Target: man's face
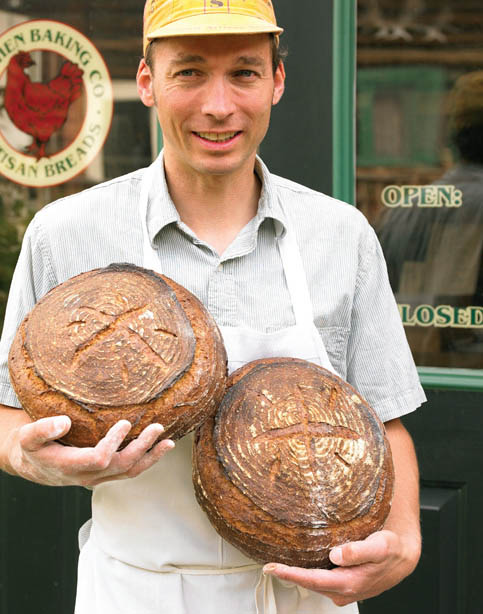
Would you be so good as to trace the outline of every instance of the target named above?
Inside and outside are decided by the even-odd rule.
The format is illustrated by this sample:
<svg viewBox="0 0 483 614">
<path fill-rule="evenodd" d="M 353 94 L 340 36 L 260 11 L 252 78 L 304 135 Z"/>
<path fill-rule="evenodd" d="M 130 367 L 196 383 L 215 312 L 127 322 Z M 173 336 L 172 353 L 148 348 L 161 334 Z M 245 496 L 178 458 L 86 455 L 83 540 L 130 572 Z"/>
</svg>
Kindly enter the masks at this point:
<svg viewBox="0 0 483 614">
<path fill-rule="evenodd" d="M 142 59 L 138 72 L 138 90 L 144 103 L 156 107 L 163 134 L 166 167 L 170 170 L 178 169 L 199 174 L 222 175 L 246 169 L 251 173 L 256 152 L 268 129 L 271 107 L 280 100 L 284 87 L 284 71 L 281 65 L 273 75 L 269 35 L 245 35 L 201 36 L 169 38 L 157 42 L 154 51 L 152 72 Z"/>
</svg>

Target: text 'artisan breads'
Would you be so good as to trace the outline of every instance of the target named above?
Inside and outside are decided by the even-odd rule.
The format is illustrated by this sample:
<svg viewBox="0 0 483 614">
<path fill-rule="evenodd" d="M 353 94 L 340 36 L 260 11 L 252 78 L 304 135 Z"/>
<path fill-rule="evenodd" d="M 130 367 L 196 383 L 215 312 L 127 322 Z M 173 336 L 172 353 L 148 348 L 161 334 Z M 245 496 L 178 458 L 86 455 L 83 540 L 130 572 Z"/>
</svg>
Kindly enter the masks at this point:
<svg viewBox="0 0 483 614">
<path fill-rule="evenodd" d="M 382 527 L 390 510 L 394 477 L 391 453 L 383 425 L 369 406 L 350 385 L 323 368 L 302 360 L 286 358 L 252 361 L 228 377 L 226 394 L 215 416 L 206 421 L 198 430 L 195 438 L 193 464 L 193 481 L 198 501 L 219 534 L 249 557 L 261 562 L 276 562 L 305 567 L 329 568 L 328 550 L 339 544 L 364 538 Z"/>
<path fill-rule="evenodd" d="M 70 415 L 73 426 L 62 442 L 81 447 L 95 445 L 118 420 L 127 419 L 134 425 L 124 444 L 133 439 L 149 424 L 157 421 L 165 427 L 165 437 L 179 438 L 199 425 L 206 417 L 214 412 L 224 394 L 226 378 L 226 353 L 220 333 L 213 319 L 198 299 L 184 288 L 165 276 L 128 264 L 114 264 L 105 268 L 93 270 L 74 277 L 54 288 L 40 300 L 19 327 L 9 355 L 9 367 L 12 384 L 23 408 L 34 419 L 58 415 Z"/>
</svg>

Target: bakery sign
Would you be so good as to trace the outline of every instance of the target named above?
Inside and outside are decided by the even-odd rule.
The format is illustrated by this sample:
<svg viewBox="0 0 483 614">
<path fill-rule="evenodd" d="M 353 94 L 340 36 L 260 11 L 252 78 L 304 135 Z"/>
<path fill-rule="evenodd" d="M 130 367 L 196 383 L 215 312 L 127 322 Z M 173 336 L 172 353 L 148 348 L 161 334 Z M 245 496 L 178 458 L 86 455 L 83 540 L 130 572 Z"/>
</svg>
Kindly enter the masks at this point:
<svg viewBox="0 0 483 614">
<path fill-rule="evenodd" d="M 104 60 L 90 40 L 69 25 L 52 20 L 30 20 L 12 27 L 0 35 L 0 90 L 3 94 L 0 107 L 0 173 L 13 182 L 32 187 L 45 187 L 65 183 L 86 169 L 102 148 L 110 128 L 113 109 L 113 94 L 111 80 Z"/>
</svg>

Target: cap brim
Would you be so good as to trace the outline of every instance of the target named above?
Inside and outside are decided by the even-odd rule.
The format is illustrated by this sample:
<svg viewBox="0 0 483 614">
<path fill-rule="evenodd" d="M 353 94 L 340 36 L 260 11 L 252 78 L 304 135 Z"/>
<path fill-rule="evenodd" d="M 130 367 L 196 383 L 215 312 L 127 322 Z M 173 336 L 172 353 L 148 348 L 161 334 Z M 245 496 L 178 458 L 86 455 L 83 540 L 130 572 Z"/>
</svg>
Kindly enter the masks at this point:
<svg viewBox="0 0 483 614">
<path fill-rule="evenodd" d="M 232 13 L 218 13 L 210 12 L 210 13 L 188 17 L 170 23 L 147 34 L 147 40 L 150 41 L 158 38 L 179 36 L 229 34 L 245 34 L 268 33 L 281 34 L 283 29 L 269 22 L 253 17 Z"/>
</svg>

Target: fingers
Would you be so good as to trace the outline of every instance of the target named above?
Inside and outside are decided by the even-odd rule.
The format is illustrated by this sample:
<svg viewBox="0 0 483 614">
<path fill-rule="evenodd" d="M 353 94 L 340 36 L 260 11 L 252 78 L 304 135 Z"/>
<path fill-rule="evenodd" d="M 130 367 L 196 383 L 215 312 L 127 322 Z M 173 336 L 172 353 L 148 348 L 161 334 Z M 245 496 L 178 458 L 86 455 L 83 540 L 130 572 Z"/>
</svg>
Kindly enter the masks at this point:
<svg viewBox="0 0 483 614">
<path fill-rule="evenodd" d="M 172 440 L 166 439 L 157 444 L 132 467 L 128 474 L 129 477 L 135 477 L 153 465 L 167 452 L 175 447 L 175 444 Z"/>
<path fill-rule="evenodd" d="M 71 424 L 71 419 L 67 416 L 59 416 L 40 419 L 34 422 L 22 426 L 19 433 L 19 441 L 22 448 L 28 452 L 34 452 L 38 450 L 47 443 L 58 439 L 66 434 L 70 430 Z"/>
<path fill-rule="evenodd" d="M 271 573 L 282 579 L 296 584 L 309 590 L 317 592 L 332 600 L 338 606 L 346 605 L 357 600 L 355 586 L 355 584 L 348 575 L 348 570 L 336 569 L 332 570 L 310 569 L 306 569 L 271 563 L 265 566 L 263 570 L 266 573 Z"/>
<path fill-rule="evenodd" d="M 140 454 L 145 454 L 155 443 L 157 439 L 161 436 L 164 431 L 164 427 L 160 424 L 151 424 L 142 431 L 137 438 L 130 442 L 129 444 L 121 453 L 128 463 L 132 463 L 138 458 Z"/>
<path fill-rule="evenodd" d="M 163 425 L 153 424 L 145 428 L 135 440 L 131 441 L 122 451 L 117 450 L 130 429 L 130 424 L 123 420 L 114 426 L 95 448 L 91 449 L 91 453 L 87 452 L 83 469 L 86 475 L 85 485 L 96 485 L 106 481 L 123 479 L 136 476 L 147 469 L 160 459 L 166 451 L 174 447 L 175 443 L 168 439 L 155 444 L 164 431 Z"/>
<path fill-rule="evenodd" d="M 126 456 L 122 458 L 117 466 L 120 471 L 120 473 L 103 476 L 96 479 L 90 484 L 94 486 L 107 481 L 117 480 L 136 477 L 148 469 L 158 461 L 159 461 L 164 454 L 175 447 L 175 443 L 171 440 L 165 439 L 152 446 L 150 445 L 139 447 L 134 454 L 132 445 L 138 441 L 132 443 L 118 455 L 120 456 L 129 451 L 129 457 Z M 132 446 L 131 450 L 127 449 Z"/>
<path fill-rule="evenodd" d="M 359 565 L 366 563 L 381 563 L 388 558 L 394 545 L 393 543 L 395 535 L 388 531 L 381 531 L 370 535 L 366 540 L 351 542 L 332 549 L 329 556 L 332 563 L 336 565 L 345 567 Z"/>
<path fill-rule="evenodd" d="M 338 606 L 346 605 L 357 600 L 358 581 L 354 574 L 350 570 L 342 568 L 338 568 L 330 570 L 312 569 L 307 569 L 287 566 L 280 564 L 274 564 L 270 563 L 264 567 L 263 571 L 275 575 L 281 579 L 292 582 L 309 590 L 317 592 L 329 598 Z"/>
<path fill-rule="evenodd" d="M 102 438 L 94 448 L 90 447 L 81 448 L 66 446 L 62 446 L 57 450 L 52 450 L 51 454 L 54 458 L 51 459 L 60 471 L 72 476 L 83 473 L 98 472 L 106 470 L 111 463 L 113 458 L 122 442 L 131 429 L 131 424 L 126 420 L 121 420 L 111 427 L 103 439 Z M 45 450 L 45 455 L 49 454 L 49 450 Z"/>
<path fill-rule="evenodd" d="M 324 578 L 328 583 L 331 579 L 331 572 L 329 571 L 317 569 L 308 569 L 293 567 L 287 565 L 270 563 L 270 564 L 264 566 L 263 572 L 275 575 L 281 579 L 292 582 L 294 582 L 311 590 L 315 590 L 320 585 L 324 582 Z"/>
<path fill-rule="evenodd" d="M 131 429 L 131 423 L 127 420 L 120 420 L 110 428 L 106 435 L 98 443 L 93 450 L 94 450 L 93 461 L 96 465 L 92 469 L 106 469 L 113 457 L 118 450 L 120 446 Z"/>
<path fill-rule="evenodd" d="M 39 420 L 22 426 L 19 431 L 19 442 L 24 455 L 20 455 L 37 477 L 34 481 L 51 485 L 72 484 L 91 486 L 108 480 L 135 477 L 158 461 L 174 444 L 170 439 L 157 442 L 165 429 L 159 424 L 152 424 L 147 427 L 120 452 L 119 448 L 132 428 L 128 420 L 121 420 L 111 427 L 105 436 L 92 448 L 80 448 L 60 445 L 53 442 L 67 433 L 71 426 L 71 420 L 66 416 L 58 416 Z"/>
<path fill-rule="evenodd" d="M 160 458 L 166 450 L 173 448 L 175 443 L 170 440 L 164 440 L 154 445 L 164 431 L 163 425 L 157 424 L 152 424 L 145 428 L 136 439 L 129 443 L 127 447 L 119 453 L 118 465 L 122 472 L 129 473 L 129 477 L 136 475 L 150 466 Z M 135 466 L 139 471 L 134 470 Z"/>
</svg>

